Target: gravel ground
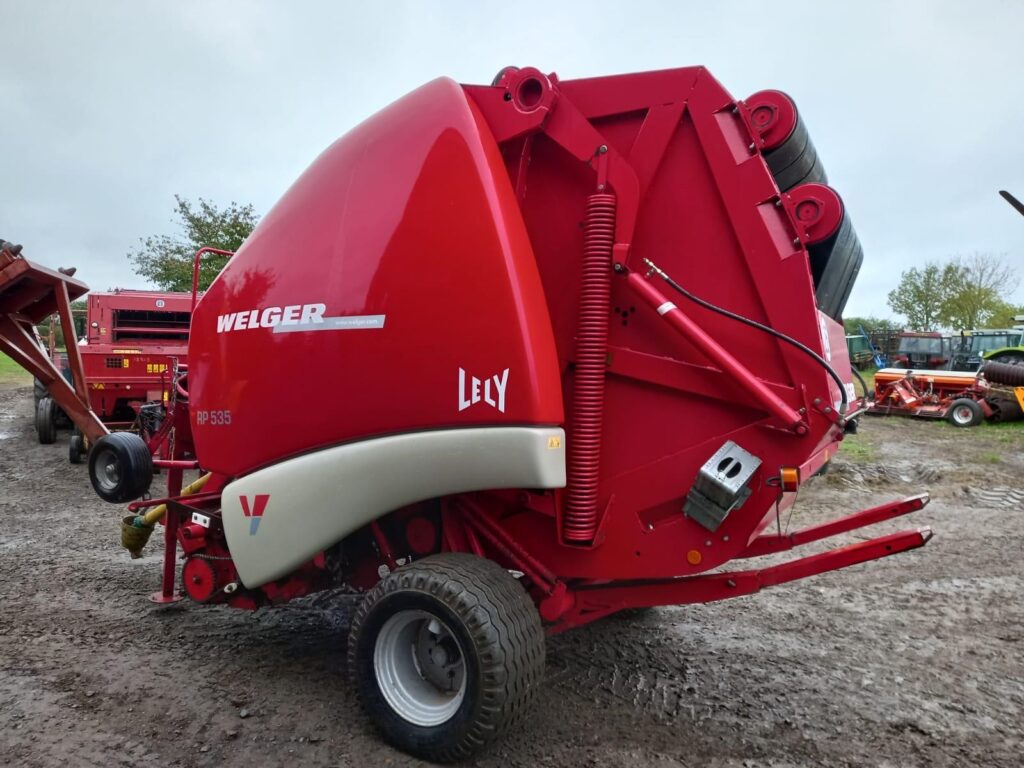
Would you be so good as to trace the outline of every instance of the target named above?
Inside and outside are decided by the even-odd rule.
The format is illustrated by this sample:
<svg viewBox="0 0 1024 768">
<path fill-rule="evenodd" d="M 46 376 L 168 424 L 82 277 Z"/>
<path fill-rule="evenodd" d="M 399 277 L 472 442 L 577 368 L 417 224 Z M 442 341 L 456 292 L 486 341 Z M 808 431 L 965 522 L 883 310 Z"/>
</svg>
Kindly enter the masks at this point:
<svg viewBox="0 0 1024 768">
<path fill-rule="evenodd" d="M 931 490 L 933 504 L 911 518 L 876 526 L 871 536 L 915 526 L 931 526 L 937 535 L 923 549 L 723 603 L 614 617 L 549 640 L 547 682 L 530 725 L 479 759 L 477 765 L 492 766 L 1020 766 L 1024 731 L 1024 564 L 1024 427 L 962 431 L 940 424 L 893 419 L 870 419 L 825 475 L 803 489 L 792 524 L 799 527 L 920 490 Z M 159 551 L 153 544 L 143 559 L 131 562 L 117 543 L 120 509 L 100 502 L 90 490 L 85 467 L 67 464 L 65 432 L 56 446 L 38 446 L 31 427 L 31 391 L 6 388 L 0 399 L 0 766 L 136 766 L 419 765 L 381 743 L 361 714 L 346 681 L 344 649 L 350 605 L 332 594 L 253 614 L 186 603 L 157 608 L 145 598 L 159 586 Z"/>
</svg>

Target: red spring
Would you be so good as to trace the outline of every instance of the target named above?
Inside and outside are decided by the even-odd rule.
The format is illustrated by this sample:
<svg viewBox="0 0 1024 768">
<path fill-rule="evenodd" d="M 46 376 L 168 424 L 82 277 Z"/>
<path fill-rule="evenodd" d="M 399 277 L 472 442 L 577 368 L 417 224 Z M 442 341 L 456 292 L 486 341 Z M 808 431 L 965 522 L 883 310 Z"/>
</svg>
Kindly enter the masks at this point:
<svg viewBox="0 0 1024 768">
<path fill-rule="evenodd" d="M 595 538 L 599 523 L 598 494 L 602 420 L 605 382 L 615 220 L 616 197 L 610 194 L 595 194 L 588 197 L 584 231 L 584 243 L 571 429 L 568 441 L 567 493 L 563 517 L 563 538 L 566 542 L 591 543 Z"/>
</svg>

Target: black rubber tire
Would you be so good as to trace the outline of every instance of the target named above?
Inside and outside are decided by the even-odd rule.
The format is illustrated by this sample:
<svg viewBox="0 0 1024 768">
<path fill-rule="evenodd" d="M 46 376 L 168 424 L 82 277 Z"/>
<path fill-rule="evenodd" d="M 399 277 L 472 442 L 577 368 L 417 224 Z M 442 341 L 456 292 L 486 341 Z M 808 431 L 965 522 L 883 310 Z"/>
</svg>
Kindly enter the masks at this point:
<svg viewBox="0 0 1024 768">
<path fill-rule="evenodd" d="M 993 413 L 990 419 L 993 422 L 1008 422 L 1021 420 L 1024 416 L 1024 412 L 1015 397 L 1007 395 L 1005 396 L 996 395 L 987 397 L 986 401 Z"/>
<path fill-rule="evenodd" d="M 506 73 L 510 71 L 514 72 L 519 71 L 519 67 L 513 66 L 505 66 L 499 70 L 492 80 L 491 86 L 496 87 L 500 82 L 502 78 Z"/>
<path fill-rule="evenodd" d="M 989 382 L 1011 386 L 1024 386 L 1024 365 L 999 361 L 991 360 L 984 363 L 979 370 Z"/>
<path fill-rule="evenodd" d="M 982 408 L 975 400 L 968 398 L 959 398 L 951 403 L 947 412 L 946 418 L 953 426 L 965 428 L 976 426 L 982 422 L 984 418 L 984 414 Z"/>
<path fill-rule="evenodd" d="M 100 438 L 92 447 L 89 453 L 89 470 L 90 480 L 95 491 L 102 499 L 111 503 L 125 503 L 141 497 L 150 487 L 153 476 L 152 457 L 146 444 L 138 435 L 126 432 L 114 432 Z"/>
<path fill-rule="evenodd" d="M 57 434 L 56 420 L 57 406 L 51 397 L 44 397 L 36 404 L 35 423 L 39 444 L 51 444 L 55 442 Z"/>
<path fill-rule="evenodd" d="M 38 402 L 45 397 L 49 396 L 49 393 L 46 387 L 38 378 L 33 378 L 33 395 L 35 404 L 38 405 Z"/>
<path fill-rule="evenodd" d="M 995 355 L 987 359 L 982 365 L 987 366 L 993 363 L 1001 365 L 1024 369 L 1024 351 L 1007 351 Z"/>
<path fill-rule="evenodd" d="M 839 228 L 833 236 L 824 242 L 811 246 L 808 251 L 817 304 L 819 309 L 831 318 L 839 320 L 842 315 L 863 261 L 863 249 L 848 215 L 844 216 Z"/>
<path fill-rule="evenodd" d="M 827 183 L 827 175 L 814 147 L 802 118 L 798 115 L 796 125 L 788 138 L 777 148 L 765 154 L 765 160 L 775 179 L 780 191 L 785 192 L 802 183 Z"/>
<path fill-rule="evenodd" d="M 434 762 L 452 762 L 470 757 L 491 744 L 523 720 L 535 698 L 544 673 L 545 642 L 539 614 L 530 596 L 510 573 L 492 561 L 464 553 L 442 553 L 405 565 L 384 578 L 366 595 L 353 618 L 348 643 L 348 666 L 350 679 L 367 714 L 388 742 L 409 754 Z M 415 725 L 395 711 L 382 696 L 374 666 L 374 652 L 380 631 L 389 618 L 405 610 L 423 610 L 442 620 L 461 646 L 465 667 L 466 691 L 461 705 L 447 721 L 435 726 Z"/>
<path fill-rule="evenodd" d="M 69 462 L 72 464 L 82 464 L 85 456 L 84 437 L 76 428 L 70 438 L 69 443 Z"/>
</svg>

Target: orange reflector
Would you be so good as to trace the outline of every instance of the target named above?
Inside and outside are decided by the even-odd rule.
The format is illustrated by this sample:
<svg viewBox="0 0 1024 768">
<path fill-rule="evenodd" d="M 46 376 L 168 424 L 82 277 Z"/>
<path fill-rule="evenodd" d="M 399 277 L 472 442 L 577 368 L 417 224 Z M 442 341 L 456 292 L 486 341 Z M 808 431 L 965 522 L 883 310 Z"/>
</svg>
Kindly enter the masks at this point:
<svg viewBox="0 0 1024 768">
<path fill-rule="evenodd" d="M 798 489 L 799 483 L 799 469 L 794 467 L 783 467 L 780 473 L 781 485 L 783 492 L 794 492 Z"/>
<path fill-rule="evenodd" d="M 702 560 L 702 554 L 697 550 L 689 550 L 686 556 L 688 563 L 695 566 L 700 564 Z"/>
</svg>

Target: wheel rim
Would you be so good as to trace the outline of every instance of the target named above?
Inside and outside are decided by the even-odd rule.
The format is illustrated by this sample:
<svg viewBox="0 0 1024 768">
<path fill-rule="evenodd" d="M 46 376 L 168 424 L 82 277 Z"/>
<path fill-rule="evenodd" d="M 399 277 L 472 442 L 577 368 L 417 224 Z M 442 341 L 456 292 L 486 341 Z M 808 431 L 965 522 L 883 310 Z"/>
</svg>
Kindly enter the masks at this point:
<svg viewBox="0 0 1024 768">
<path fill-rule="evenodd" d="M 973 418 L 973 412 L 966 406 L 959 406 L 954 409 L 953 416 L 955 421 L 959 424 L 968 424 Z"/>
<path fill-rule="evenodd" d="M 106 492 L 112 492 L 118 487 L 120 480 L 120 476 L 119 465 L 115 454 L 111 451 L 107 450 L 102 452 L 97 458 L 95 467 L 96 471 L 95 473 L 97 482 L 102 489 Z"/>
<path fill-rule="evenodd" d="M 465 657 L 460 643 L 444 622 L 426 611 L 403 610 L 390 617 L 383 625 L 377 637 L 374 650 L 374 669 L 379 690 L 393 711 L 414 725 L 427 727 L 440 725 L 453 717 L 464 701 L 466 690 Z"/>
</svg>

